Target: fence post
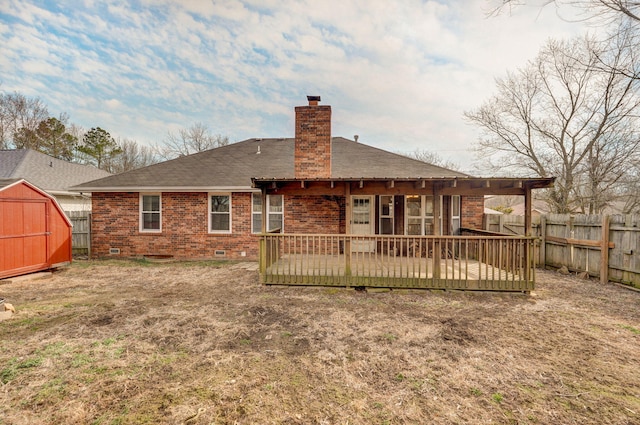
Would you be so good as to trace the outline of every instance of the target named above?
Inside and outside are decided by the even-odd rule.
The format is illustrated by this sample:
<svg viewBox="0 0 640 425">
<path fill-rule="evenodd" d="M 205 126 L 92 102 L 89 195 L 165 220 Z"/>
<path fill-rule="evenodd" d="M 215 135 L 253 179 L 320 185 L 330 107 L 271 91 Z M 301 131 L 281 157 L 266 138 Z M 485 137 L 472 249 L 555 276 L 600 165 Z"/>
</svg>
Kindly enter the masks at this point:
<svg viewBox="0 0 640 425">
<path fill-rule="evenodd" d="M 87 242 L 87 255 L 88 259 L 91 259 L 92 251 L 92 211 L 90 211 L 87 216 L 87 221 L 88 219 L 87 226 L 88 233 Z"/>
<path fill-rule="evenodd" d="M 540 225 L 540 234 L 541 232 L 540 239 L 541 237 L 540 252 L 539 262 L 543 268 L 546 268 L 546 215 L 542 215 Z"/>
<path fill-rule="evenodd" d="M 609 239 L 610 217 L 607 215 L 603 215 L 602 222 L 601 250 L 600 278 L 600 283 L 608 283 L 609 254 Z"/>
</svg>

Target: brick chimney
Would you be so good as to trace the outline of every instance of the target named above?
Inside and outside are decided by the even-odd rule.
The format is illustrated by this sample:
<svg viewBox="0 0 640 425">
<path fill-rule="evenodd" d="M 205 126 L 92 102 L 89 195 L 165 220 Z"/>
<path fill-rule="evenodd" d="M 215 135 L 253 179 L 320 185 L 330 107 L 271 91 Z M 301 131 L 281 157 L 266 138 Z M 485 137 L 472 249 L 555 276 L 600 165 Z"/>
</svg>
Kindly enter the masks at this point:
<svg viewBox="0 0 640 425">
<path fill-rule="evenodd" d="M 309 102 L 308 106 L 295 107 L 295 177 L 301 179 L 310 178 L 331 178 L 331 107 L 327 105 L 318 105 L 321 96 L 306 96 Z"/>
</svg>

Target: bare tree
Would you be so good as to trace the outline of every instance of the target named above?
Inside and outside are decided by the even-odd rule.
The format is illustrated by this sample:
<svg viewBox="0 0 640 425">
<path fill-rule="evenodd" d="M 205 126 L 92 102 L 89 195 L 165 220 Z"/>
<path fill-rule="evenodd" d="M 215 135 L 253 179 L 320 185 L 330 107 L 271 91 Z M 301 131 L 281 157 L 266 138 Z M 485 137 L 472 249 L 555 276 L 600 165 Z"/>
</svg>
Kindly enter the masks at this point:
<svg viewBox="0 0 640 425">
<path fill-rule="evenodd" d="M 636 0 L 544 0 L 544 1 L 533 2 L 544 7 L 553 4 L 559 5 L 564 4 L 576 6 L 584 10 L 588 18 L 604 19 L 605 21 L 616 20 L 622 17 L 627 18 L 631 20 L 640 22 L 640 1 Z M 532 3 L 532 1 L 522 0 L 495 0 L 491 3 L 495 5 L 490 9 L 490 14 L 495 15 L 499 14 L 514 7 Z"/>
<path fill-rule="evenodd" d="M 179 130 L 177 134 L 176 133 L 168 132 L 167 136 L 162 146 L 157 147 L 158 155 L 165 159 L 172 159 L 180 156 L 184 156 L 222 146 L 229 144 L 229 137 L 218 134 L 213 134 L 207 126 L 201 123 L 193 123 L 190 127 Z"/>
<path fill-rule="evenodd" d="M 120 173 L 151 165 L 158 162 L 158 159 L 153 149 L 147 146 L 142 145 L 131 139 L 117 139 L 116 143 L 121 151 L 119 154 L 110 159 L 109 166 L 109 171 L 113 173 Z"/>
<path fill-rule="evenodd" d="M 36 132 L 40 123 L 48 118 L 49 114 L 46 105 L 38 98 L 29 98 L 19 93 L 15 92 L 11 94 L 5 93 L 0 93 L 0 148 L 4 149 L 17 148 L 33 148 L 37 143 L 35 136 Z"/>
<path fill-rule="evenodd" d="M 637 160 L 640 143 L 640 111 L 639 80 L 614 70 L 632 68 L 626 45 L 613 43 L 609 39 L 606 45 L 585 37 L 565 42 L 550 41 L 535 59 L 526 66 L 497 80 L 498 93 L 478 109 L 465 113 L 466 118 L 482 130 L 477 150 L 484 158 L 492 160 L 494 168 L 504 171 L 529 172 L 542 177 L 557 176 L 555 187 L 547 191 L 546 199 L 556 212 L 565 213 L 577 210 L 594 213 L 599 212 L 615 197 L 617 184 L 625 178 L 631 162 Z"/>
<path fill-rule="evenodd" d="M 450 160 L 445 160 L 436 152 L 418 148 L 412 152 L 404 154 L 404 155 L 414 159 L 434 165 L 452 170 L 460 171 L 460 165 Z"/>
</svg>

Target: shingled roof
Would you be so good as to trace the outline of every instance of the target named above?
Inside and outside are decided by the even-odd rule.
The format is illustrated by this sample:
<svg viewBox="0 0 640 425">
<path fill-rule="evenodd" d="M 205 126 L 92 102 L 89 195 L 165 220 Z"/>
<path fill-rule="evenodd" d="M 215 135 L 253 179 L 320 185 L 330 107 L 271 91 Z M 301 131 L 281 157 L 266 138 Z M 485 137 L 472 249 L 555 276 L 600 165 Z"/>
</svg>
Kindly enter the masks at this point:
<svg viewBox="0 0 640 425">
<path fill-rule="evenodd" d="M 269 139 L 251 139 L 142 168 L 75 186 L 73 190 L 84 191 L 170 190 L 251 190 L 251 178 L 265 178 L 288 179 L 294 178 L 294 138 L 271 138 Z M 332 137 L 332 179 L 363 178 L 434 178 L 469 177 L 464 174 L 376 148 L 340 137 Z"/>
<path fill-rule="evenodd" d="M 21 180 L 16 178 L 14 179 L 0 179 L 0 190 L 13 184 Z"/>
<path fill-rule="evenodd" d="M 30 149 L 19 149 L 17 150 L 0 150 L 0 179 L 24 179 L 38 187 L 52 194 L 66 193 L 71 186 L 112 175 L 93 166 L 73 163 L 55 158 Z"/>
</svg>

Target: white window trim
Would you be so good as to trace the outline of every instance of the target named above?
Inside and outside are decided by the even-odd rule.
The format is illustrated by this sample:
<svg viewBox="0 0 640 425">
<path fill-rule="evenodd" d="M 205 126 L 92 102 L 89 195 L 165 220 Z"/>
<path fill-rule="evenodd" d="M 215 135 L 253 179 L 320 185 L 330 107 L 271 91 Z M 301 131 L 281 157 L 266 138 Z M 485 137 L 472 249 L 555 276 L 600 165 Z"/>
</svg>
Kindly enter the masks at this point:
<svg viewBox="0 0 640 425">
<path fill-rule="evenodd" d="M 405 198 L 405 227 L 404 235 L 415 236 L 419 235 L 408 235 L 408 229 L 409 217 L 414 219 L 419 218 L 421 227 L 420 236 L 424 236 L 426 227 L 425 223 L 426 219 L 431 218 L 434 226 L 436 225 L 433 213 L 427 217 L 426 212 L 426 206 L 427 198 L 431 197 L 433 202 L 435 202 L 434 195 L 419 195 L 421 200 L 420 203 L 420 216 L 409 216 L 408 200 L 409 194 Z"/>
<path fill-rule="evenodd" d="M 161 233 L 163 225 L 162 212 L 162 193 L 158 192 L 140 192 L 139 195 L 139 231 L 142 233 Z M 159 206 L 160 224 L 159 229 L 144 229 L 143 224 L 144 226 L 143 213 L 143 196 L 159 196 Z"/>
<path fill-rule="evenodd" d="M 231 234 L 233 227 L 232 213 L 233 207 L 232 208 L 233 200 L 232 193 L 228 192 L 212 192 L 208 194 L 208 200 L 207 215 L 208 219 L 207 228 L 209 234 Z M 211 200 L 212 196 L 229 196 L 229 230 L 212 230 L 211 227 L 212 222 L 211 217 L 212 217 L 211 204 Z"/>
<path fill-rule="evenodd" d="M 391 235 L 395 234 L 395 195 L 378 195 L 379 211 L 379 222 L 378 224 L 379 234 L 382 234 L 383 219 L 388 218 L 391 220 L 392 227 L 392 231 Z M 383 209 L 382 198 L 385 196 L 391 196 L 391 204 L 389 212 L 389 215 L 383 215 Z"/>
<path fill-rule="evenodd" d="M 267 205 L 266 204 L 267 219 L 266 223 L 267 225 L 267 232 L 269 232 L 268 226 L 269 222 L 269 215 L 282 215 L 282 220 L 281 233 L 284 233 L 284 224 L 285 208 L 284 195 L 273 195 L 282 197 L 282 212 L 270 212 L 270 200 L 272 195 L 266 195 L 266 199 Z M 261 194 L 253 193 L 251 199 L 251 229 L 253 234 L 260 234 L 262 231 L 255 232 L 253 231 L 254 227 L 254 214 L 259 214 L 262 221 L 262 209 L 259 211 L 254 211 L 253 208 L 254 207 L 253 200 L 253 196 L 262 196 Z M 262 223 L 260 223 L 260 230 L 262 227 Z"/>
<path fill-rule="evenodd" d="M 451 227 L 452 225 L 451 233 L 454 234 L 462 227 L 461 225 L 462 209 L 461 196 L 459 195 L 452 195 L 451 198 Z M 458 215 L 454 215 L 454 199 L 457 198 L 458 200 Z M 453 223 L 457 220 L 458 222 L 458 229 L 453 229 Z"/>
</svg>

